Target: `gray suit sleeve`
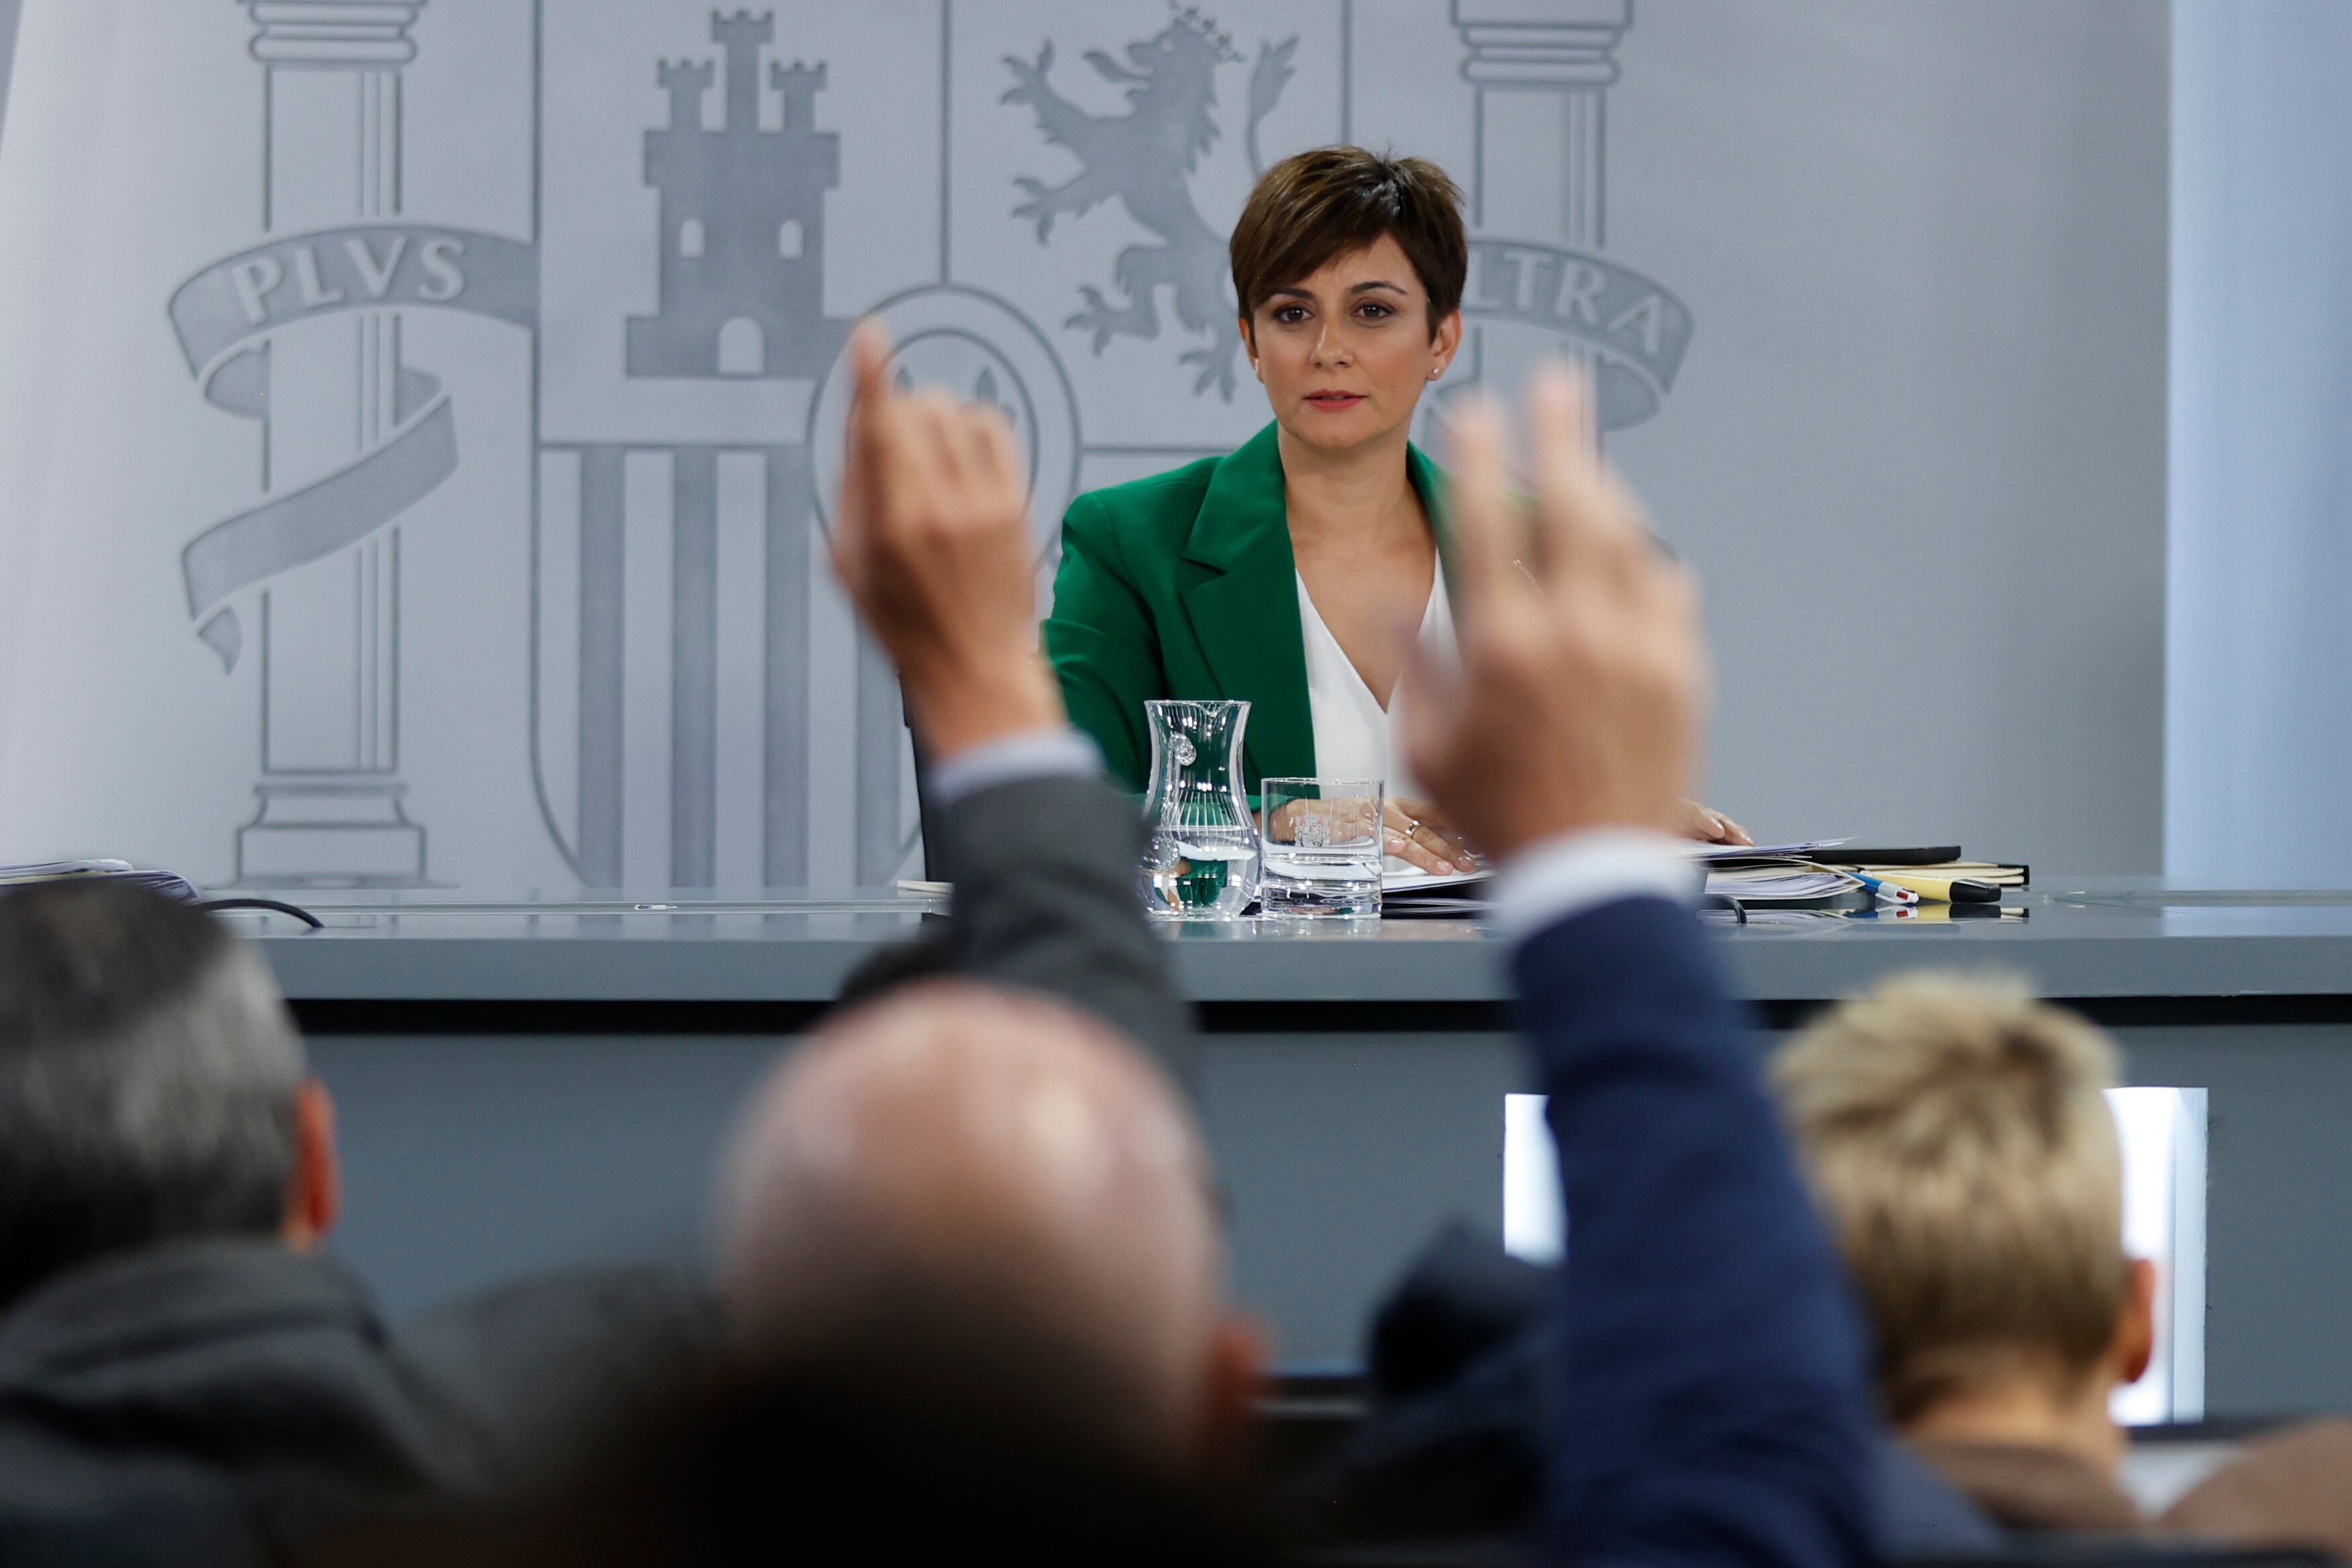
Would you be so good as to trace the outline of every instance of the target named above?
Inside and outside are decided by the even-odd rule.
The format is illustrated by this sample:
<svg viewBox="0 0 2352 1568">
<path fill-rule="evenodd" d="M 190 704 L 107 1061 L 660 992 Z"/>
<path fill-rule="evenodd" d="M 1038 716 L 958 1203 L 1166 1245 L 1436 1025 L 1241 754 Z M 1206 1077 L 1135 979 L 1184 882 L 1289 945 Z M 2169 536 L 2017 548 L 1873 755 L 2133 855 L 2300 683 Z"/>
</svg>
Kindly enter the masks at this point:
<svg viewBox="0 0 2352 1568">
<path fill-rule="evenodd" d="M 1150 931 L 1134 885 L 1143 833 L 1133 801 L 1099 779 L 1055 776 L 1013 781 L 978 791 L 947 807 L 940 819 L 942 869 L 956 887 L 948 935 L 956 970 L 977 978 L 1050 994 L 1102 1016 L 1153 1050 L 1181 1072 L 1192 1032 L 1189 1009 L 1173 990 L 1161 944 Z"/>
</svg>

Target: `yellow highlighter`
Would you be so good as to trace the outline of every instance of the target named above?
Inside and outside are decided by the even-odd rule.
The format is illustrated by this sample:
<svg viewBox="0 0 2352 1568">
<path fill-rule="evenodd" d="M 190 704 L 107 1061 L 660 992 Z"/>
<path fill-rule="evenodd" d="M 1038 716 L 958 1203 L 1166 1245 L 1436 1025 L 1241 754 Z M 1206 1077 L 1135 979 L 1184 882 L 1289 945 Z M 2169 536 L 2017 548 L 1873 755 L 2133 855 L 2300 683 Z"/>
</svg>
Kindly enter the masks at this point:
<svg viewBox="0 0 2352 1568">
<path fill-rule="evenodd" d="M 1879 870 L 1872 873 L 1878 880 L 1912 890 L 1923 900 L 1947 903 L 1998 903 L 2001 890 L 1996 884 L 1972 879 L 1924 874 L 1919 872 Z"/>
</svg>

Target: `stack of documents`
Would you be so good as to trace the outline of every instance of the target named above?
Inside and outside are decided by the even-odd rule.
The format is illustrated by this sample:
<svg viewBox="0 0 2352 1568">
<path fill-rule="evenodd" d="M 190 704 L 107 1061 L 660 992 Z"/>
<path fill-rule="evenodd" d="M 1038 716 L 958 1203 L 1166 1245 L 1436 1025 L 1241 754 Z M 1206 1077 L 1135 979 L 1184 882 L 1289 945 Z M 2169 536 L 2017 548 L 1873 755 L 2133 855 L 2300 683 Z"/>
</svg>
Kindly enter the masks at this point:
<svg viewBox="0 0 2352 1568">
<path fill-rule="evenodd" d="M 1811 852 L 1827 850 L 1845 840 L 1819 840 L 1772 846 L 1691 846 L 1694 892 L 1703 878 L 1706 892 L 1737 897 L 1742 903 L 1808 904 L 1853 893 L 1860 885 L 1853 879 L 1806 862 Z M 1476 913 L 1486 910 L 1482 885 L 1492 873 L 1480 870 L 1444 875 L 1415 871 L 1388 873 L 1383 879 L 1384 911 L 1397 914 Z"/>
<path fill-rule="evenodd" d="M 1485 887 L 1493 874 L 1484 869 L 1444 875 L 1419 871 L 1386 872 L 1382 878 L 1383 914 L 1391 917 L 1466 917 L 1486 914 L 1492 907 Z"/>
<path fill-rule="evenodd" d="M 1967 880 L 2006 889 L 2029 885 L 2028 867 L 1961 859 L 1957 846 L 1917 849 L 1848 849 L 1848 839 L 1822 839 L 1764 846 L 1692 846 L 1690 852 L 1696 883 L 1702 877 L 1705 893 L 1736 900 L 1742 907 L 1816 908 L 1873 901 L 1868 886 L 1856 872 L 1881 879 L 1893 875 L 1931 886 L 1937 881 Z M 1482 887 L 1491 873 L 1480 870 L 1443 876 L 1417 871 L 1391 873 L 1383 878 L 1384 906 L 1399 914 L 1465 914 L 1486 910 Z"/>
<path fill-rule="evenodd" d="M 1692 858 L 1705 871 L 1704 890 L 1709 896 L 1735 899 L 1743 906 L 1761 904 L 1786 907 L 1813 906 L 1854 893 L 1860 886 L 1854 879 L 1814 863 L 1813 858 L 1849 841 L 1843 839 L 1825 839 L 1762 846 L 1706 845 L 1693 847 Z"/>
<path fill-rule="evenodd" d="M 1415 870 L 1386 872 L 1382 878 L 1383 899 L 1403 895 L 1461 890 L 1489 880 L 1492 873 L 1482 869 L 1444 875 Z"/>
<path fill-rule="evenodd" d="M 175 873 L 134 868 L 130 862 L 117 859 L 85 859 L 0 867 L 0 888 L 44 881 L 91 878 L 121 881 L 142 887 L 180 900 L 193 902 L 198 900 L 197 890 L 186 879 Z"/>
<path fill-rule="evenodd" d="M 1688 851 L 1696 861 L 1710 867 L 1748 861 L 1826 858 L 1830 853 L 1852 842 L 1844 837 L 1802 841 L 1769 846 L 1716 844 L 1694 844 Z"/>
<path fill-rule="evenodd" d="M 1792 863 L 1773 865 L 1709 867 L 1704 883 L 1707 895 L 1735 898 L 1742 903 L 1801 904 L 1856 892 L 1860 884 L 1837 871 Z"/>
<path fill-rule="evenodd" d="M 1995 905 L 2003 890 L 2029 885 L 2028 867 L 1963 859 L 1958 846 L 1898 848 L 1865 848 L 1840 840 L 1806 846 L 1734 850 L 1716 847 L 1703 853 L 1709 865 L 1708 892 L 1749 900 L 1790 903 L 1855 893 L 1866 894 L 1883 902 Z"/>
</svg>

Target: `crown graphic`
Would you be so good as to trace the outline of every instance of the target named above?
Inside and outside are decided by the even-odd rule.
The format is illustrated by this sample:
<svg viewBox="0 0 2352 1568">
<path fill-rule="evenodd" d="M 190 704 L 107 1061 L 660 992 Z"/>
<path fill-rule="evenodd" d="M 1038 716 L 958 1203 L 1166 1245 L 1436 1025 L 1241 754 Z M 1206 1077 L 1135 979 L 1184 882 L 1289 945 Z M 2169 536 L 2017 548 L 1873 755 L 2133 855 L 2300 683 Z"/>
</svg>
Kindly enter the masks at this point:
<svg viewBox="0 0 2352 1568">
<path fill-rule="evenodd" d="M 1244 57 L 1234 48 L 1231 34 L 1218 28 L 1213 18 L 1206 15 L 1196 5 L 1179 6 L 1176 0 L 1168 0 L 1176 25 L 1194 32 L 1213 47 L 1220 60 L 1226 63 L 1240 63 Z"/>
</svg>

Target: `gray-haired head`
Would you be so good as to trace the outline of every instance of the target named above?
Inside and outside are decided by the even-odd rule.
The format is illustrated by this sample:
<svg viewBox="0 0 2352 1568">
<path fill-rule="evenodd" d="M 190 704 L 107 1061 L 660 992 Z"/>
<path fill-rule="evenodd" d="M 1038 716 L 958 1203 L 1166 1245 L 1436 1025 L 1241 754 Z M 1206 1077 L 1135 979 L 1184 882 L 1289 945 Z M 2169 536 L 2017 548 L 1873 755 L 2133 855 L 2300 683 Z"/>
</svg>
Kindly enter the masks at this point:
<svg viewBox="0 0 2352 1568">
<path fill-rule="evenodd" d="M 278 1232 L 296 1157 L 295 1100 L 305 1073 L 303 1048 L 278 990 L 259 958 L 206 915 L 140 889 L 95 881 L 37 885 L 0 897 L 0 1310 L 54 1274 L 87 1260 L 175 1238 Z"/>
</svg>

